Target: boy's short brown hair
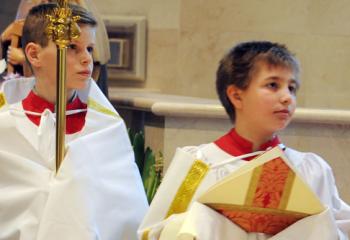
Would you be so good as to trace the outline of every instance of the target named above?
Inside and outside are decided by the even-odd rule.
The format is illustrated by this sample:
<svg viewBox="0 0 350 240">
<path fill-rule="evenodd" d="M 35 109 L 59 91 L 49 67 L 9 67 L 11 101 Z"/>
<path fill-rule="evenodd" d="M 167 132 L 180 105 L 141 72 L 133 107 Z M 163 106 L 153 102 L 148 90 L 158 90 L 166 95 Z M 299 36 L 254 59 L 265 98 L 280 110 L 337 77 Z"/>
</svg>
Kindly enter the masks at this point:
<svg viewBox="0 0 350 240">
<path fill-rule="evenodd" d="M 58 7 L 58 3 L 48 3 L 46 4 L 41 4 L 34 7 L 30 10 L 27 16 L 23 27 L 22 38 L 22 46 L 25 50 L 26 45 L 31 42 L 37 43 L 42 47 L 47 47 L 49 38 L 46 33 L 46 29 L 49 22 L 47 15 L 53 15 L 54 9 Z M 78 20 L 78 24 L 86 24 L 92 26 L 96 26 L 97 22 L 93 15 L 86 10 L 86 9 L 81 7 L 77 5 L 68 5 L 72 10 L 72 16 L 80 16 L 80 19 Z"/>
<path fill-rule="evenodd" d="M 265 63 L 271 66 L 275 67 L 279 66 L 286 67 L 292 70 L 296 78 L 299 78 L 300 69 L 298 61 L 293 54 L 289 51 L 285 45 L 264 41 L 253 41 L 249 42 L 243 42 L 233 47 L 221 60 L 217 71 L 216 84 L 217 93 L 221 102 L 230 118 L 233 123 L 235 120 L 235 109 L 227 96 L 226 91 L 229 85 L 234 85 L 240 89 L 246 89 L 249 85 L 250 81 L 254 75 L 260 63 Z"/>
</svg>

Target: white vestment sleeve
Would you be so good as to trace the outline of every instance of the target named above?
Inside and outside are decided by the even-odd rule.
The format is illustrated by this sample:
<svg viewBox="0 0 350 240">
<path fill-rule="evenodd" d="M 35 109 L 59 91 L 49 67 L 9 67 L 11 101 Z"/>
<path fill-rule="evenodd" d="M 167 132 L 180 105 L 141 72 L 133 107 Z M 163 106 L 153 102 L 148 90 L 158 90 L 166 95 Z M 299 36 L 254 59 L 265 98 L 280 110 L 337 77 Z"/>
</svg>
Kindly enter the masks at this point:
<svg viewBox="0 0 350 240">
<path fill-rule="evenodd" d="M 127 139 L 122 120 L 119 125 L 112 126 L 108 131 L 97 133 L 93 136 L 78 139 L 69 145 L 68 153 L 56 177 L 52 179 L 49 197 L 41 221 L 37 240 L 55 239 L 76 240 L 76 239 L 107 240 L 117 239 L 126 240 L 136 239 L 136 230 L 146 210 L 146 202 L 142 185 L 139 179 L 137 167 L 133 161 L 133 153 L 124 141 Z M 111 130 L 119 133 L 119 137 L 109 141 L 103 141 L 109 135 Z M 123 155 L 123 159 L 113 157 Z"/>
<path fill-rule="evenodd" d="M 293 161 L 299 172 L 300 172 L 304 179 L 314 191 L 321 201 L 327 206 L 335 224 L 338 234 L 339 238 L 342 240 L 347 240 L 350 233 L 350 206 L 340 199 L 336 185 L 333 173 L 331 168 L 326 161 L 319 156 L 313 153 L 304 153 L 296 151 L 292 149 L 288 148 L 286 152 L 288 158 Z"/>
</svg>

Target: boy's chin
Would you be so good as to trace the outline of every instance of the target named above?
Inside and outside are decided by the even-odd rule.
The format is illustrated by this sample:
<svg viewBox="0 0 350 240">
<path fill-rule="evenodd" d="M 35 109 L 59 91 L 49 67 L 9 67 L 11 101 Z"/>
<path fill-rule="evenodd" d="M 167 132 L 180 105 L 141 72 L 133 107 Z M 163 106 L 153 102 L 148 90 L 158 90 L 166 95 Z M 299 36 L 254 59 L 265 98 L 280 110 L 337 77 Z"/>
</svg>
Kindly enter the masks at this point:
<svg viewBox="0 0 350 240">
<path fill-rule="evenodd" d="M 281 131 L 285 129 L 289 125 L 290 121 L 286 122 L 281 122 L 275 123 L 269 126 L 266 130 L 268 130 L 272 135 Z"/>
<path fill-rule="evenodd" d="M 89 77 L 88 79 L 86 79 L 79 81 L 75 82 L 72 84 L 70 84 L 69 87 L 67 83 L 67 88 L 69 89 L 82 90 L 86 88 L 90 79 Z"/>
<path fill-rule="evenodd" d="M 280 126 L 276 127 L 275 131 L 278 132 L 284 130 L 286 127 L 287 129 L 288 124 L 289 126 L 289 121 L 288 123 L 281 124 Z"/>
</svg>

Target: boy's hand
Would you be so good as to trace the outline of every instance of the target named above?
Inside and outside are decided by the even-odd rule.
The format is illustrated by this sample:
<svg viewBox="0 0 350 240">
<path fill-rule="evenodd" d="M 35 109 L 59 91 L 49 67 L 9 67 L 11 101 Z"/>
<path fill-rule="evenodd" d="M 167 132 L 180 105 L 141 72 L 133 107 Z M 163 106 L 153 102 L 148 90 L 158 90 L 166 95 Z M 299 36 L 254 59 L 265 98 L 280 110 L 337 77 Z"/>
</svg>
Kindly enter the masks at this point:
<svg viewBox="0 0 350 240">
<path fill-rule="evenodd" d="M 22 34 L 22 29 L 24 24 L 24 20 L 18 20 L 12 23 L 5 29 L 1 35 L 1 40 L 4 41 L 11 41 L 12 35 L 16 35 L 21 36 Z"/>
<path fill-rule="evenodd" d="M 7 55 L 7 60 L 10 64 L 15 65 L 21 64 L 22 65 L 25 61 L 25 57 L 22 49 L 20 48 L 13 47 L 9 46 L 8 48 Z"/>
</svg>

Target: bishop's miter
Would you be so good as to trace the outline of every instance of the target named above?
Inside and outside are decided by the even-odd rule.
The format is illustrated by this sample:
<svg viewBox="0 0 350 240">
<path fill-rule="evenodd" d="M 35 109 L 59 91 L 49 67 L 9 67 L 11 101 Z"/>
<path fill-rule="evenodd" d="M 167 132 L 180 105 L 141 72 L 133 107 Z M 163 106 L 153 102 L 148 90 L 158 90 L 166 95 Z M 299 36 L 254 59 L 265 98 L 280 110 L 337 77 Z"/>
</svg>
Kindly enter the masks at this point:
<svg viewBox="0 0 350 240">
<path fill-rule="evenodd" d="M 302 218 L 322 212 L 325 208 L 318 198 L 307 184 L 288 161 L 284 153 L 279 147 L 275 147 L 252 160 L 236 171 L 229 175 L 213 186 L 199 198 L 199 202 L 203 203 L 225 216 L 243 229 L 248 232 L 260 232 L 273 235 L 276 234 Z"/>
</svg>

